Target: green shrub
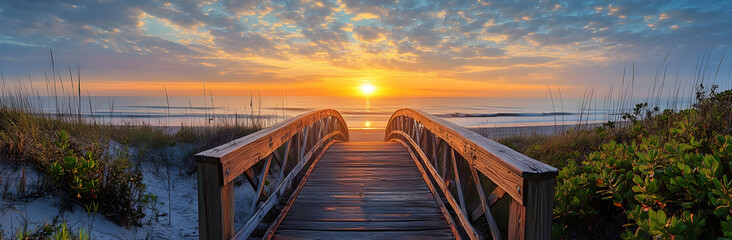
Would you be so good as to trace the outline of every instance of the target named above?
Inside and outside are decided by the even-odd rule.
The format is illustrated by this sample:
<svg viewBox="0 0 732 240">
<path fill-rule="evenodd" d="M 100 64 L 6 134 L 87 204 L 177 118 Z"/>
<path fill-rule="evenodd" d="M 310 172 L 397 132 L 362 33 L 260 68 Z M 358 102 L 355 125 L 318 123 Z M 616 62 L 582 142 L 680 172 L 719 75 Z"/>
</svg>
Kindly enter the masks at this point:
<svg viewBox="0 0 732 240">
<path fill-rule="evenodd" d="M 611 231 L 627 239 L 706 239 L 720 237 L 732 237 L 732 121 L 732 91 L 717 93 L 703 94 L 693 108 L 678 112 L 649 110 L 645 104 L 638 104 L 633 113 L 623 115 L 631 121 L 630 126 L 617 129 L 611 134 L 598 136 L 599 131 L 582 135 L 599 138 L 592 142 L 606 142 L 593 151 L 586 153 L 580 151 L 580 157 L 568 156 L 568 164 L 561 169 L 557 177 L 555 197 L 553 237 L 558 238 L 571 238 L 577 235 L 583 235 L 602 224 L 617 224 L 620 231 Z M 560 145 L 559 149 L 565 149 L 573 143 L 564 135 L 534 145 L 540 152 L 551 153 L 550 144 Z M 614 227 L 603 226 L 608 230 Z"/>
<path fill-rule="evenodd" d="M 89 234 L 82 228 L 78 228 L 77 232 L 75 233 L 71 230 L 66 222 L 59 222 L 58 217 L 54 217 L 50 223 L 45 223 L 32 229 L 28 228 L 27 222 L 15 230 L 15 234 L 14 239 L 23 240 L 49 239 L 58 240 L 86 240 L 90 239 Z M 5 236 L 0 231 L 0 239 L 4 239 Z"/>
<path fill-rule="evenodd" d="M 58 149 L 59 157 L 51 161 L 47 171 L 54 185 L 75 202 L 79 203 L 85 206 L 98 204 L 98 211 L 102 213 L 119 224 L 127 226 L 141 224 L 141 219 L 145 217 L 143 210 L 150 204 L 150 196 L 144 194 L 146 187 L 142 182 L 141 172 L 132 170 L 129 160 L 129 154 L 123 151 L 113 158 L 106 157 L 106 161 L 99 159 L 98 154 L 88 150 L 84 154 L 71 143 L 68 133 L 62 131 L 57 134 L 57 140 L 53 143 Z"/>
<path fill-rule="evenodd" d="M 576 226 L 575 221 L 591 218 L 600 213 L 597 206 L 607 206 L 608 202 L 625 212 L 628 221 L 626 238 L 644 238 L 648 237 L 692 239 L 731 235 L 730 226 L 730 219 L 732 204 L 732 182 L 729 177 L 732 166 L 732 136 L 717 135 L 715 143 L 709 144 L 697 140 L 692 136 L 685 142 L 676 139 L 687 139 L 686 131 L 680 128 L 670 129 L 675 138 L 662 144 L 659 137 L 651 136 L 627 144 L 609 143 L 602 146 L 600 151 L 591 153 L 581 167 L 572 164 L 562 169 L 557 179 L 555 211 L 556 222 L 561 226 Z M 707 145 L 714 146 L 712 152 L 705 154 L 698 151 Z"/>
</svg>

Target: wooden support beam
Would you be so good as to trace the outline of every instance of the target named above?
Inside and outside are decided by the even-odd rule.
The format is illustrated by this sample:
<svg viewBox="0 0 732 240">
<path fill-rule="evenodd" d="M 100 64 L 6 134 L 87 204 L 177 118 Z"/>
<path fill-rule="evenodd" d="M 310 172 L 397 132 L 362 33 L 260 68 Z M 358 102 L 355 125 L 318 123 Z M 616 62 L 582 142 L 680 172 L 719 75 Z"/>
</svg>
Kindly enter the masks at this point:
<svg viewBox="0 0 732 240">
<path fill-rule="evenodd" d="M 231 239 L 234 235 L 234 217 L 233 204 L 234 200 L 233 189 L 233 182 L 223 183 L 223 178 L 220 164 L 208 162 L 201 161 L 197 162 L 198 188 L 199 220 L 199 233 L 200 239 Z"/>
<path fill-rule="evenodd" d="M 254 212 L 256 208 L 259 201 L 260 197 L 264 191 L 264 186 L 266 182 L 266 178 L 268 174 L 271 165 L 272 159 L 272 155 L 269 155 L 266 162 L 259 179 L 260 179 L 258 187 L 256 190 L 256 193 L 252 203 L 251 210 L 250 212 Z"/>
<path fill-rule="evenodd" d="M 510 200 L 509 207 L 508 234 L 508 239 L 515 240 L 521 240 L 525 239 L 526 224 L 525 219 L 525 207 L 518 202 L 513 199 Z"/>
<path fill-rule="evenodd" d="M 455 180 L 455 185 L 461 209 L 463 213 L 467 213 L 464 195 L 463 192 L 462 185 L 459 173 L 456 159 L 454 150 L 451 147 L 450 153 L 453 169 Z"/>
<path fill-rule="evenodd" d="M 255 191 L 257 190 L 259 185 L 260 185 L 260 181 L 256 176 L 253 169 L 250 168 L 243 172 L 246 179 Z M 262 193 L 264 197 L 268 197 L 268 195 L 266 191 L 263 191 Z"/>
<path fill-rule="evenodd" d="M 306 145 L 308 141 L 308 137 L 309 131 L 311 127 L 306 127 L 305 130 L 304 135 L 301 135 L 302 145 L 297 147 L 299 147 L 299 149 L 298 162 L 302 160 L 305 153 L 307 151 L 306 146 Z"/>
<path fill-rule="evenodd" d="M 256 190 L 257 188 L 258 182 L 255 176 L 254 170 L 250 168 L 245 171 L 244 172 L 244 176 L 252 188 Z"/>
<path fill-rule="evenodd" d="M 451 149 L 447 142 L 443 141 L 442 147 L 443 149 L 443 156 L 442 160 L 441 165 L 438 171 L 441 175 L 440 175 L 443 180 L 446 178 L 447 174 L 447 166 L 446 166 L 448 159 L 448 151 L 451 151 Z"/>
<path fill-rule="evenodd" d="M 490 208 L 491 207 L 497 203 L 506 193 L 506 191 L 499 187 L 497 187 L 487 198 Z"/>
<path fill-rule="evenodd" d="M 491 231 L 491 235 L 494 240 L 501 240 L 500 232 L 498 228 L 494 218 L 490 210 L 490 206 L 487 201 L 483 188 L 481 184 L 480 177 L 477 172 L 475 168 L 471 166 L 471 173 L 481 202 L 479 206 L 482 210 L 487 222 L 488 222 L 490 231 Z M 473 215 L 471 220 L 475 221 L 479 215 Z"/>
<path fill-rule="evenodd" d="M 282 179 L 284 175 L 284 171 L 286 167 L 289 156 L 291 145 L 292 139 L 291 139 L 286 142 L 285 152 L 281 162 L 280 169 L 278 176 L 277 182 L 277 186 L 279 186 L 282 181 Z"/>
<path fill-rule="evenodd" d="M 430 132 L 431 140 L 431 151 L 432 153 L 431 158 L 433 161 L 433 167 L 436 167 L 437 165 L 437 148 L 439 145 L 438 139 L 437 139 L 435 135 Z"/>
</svg>

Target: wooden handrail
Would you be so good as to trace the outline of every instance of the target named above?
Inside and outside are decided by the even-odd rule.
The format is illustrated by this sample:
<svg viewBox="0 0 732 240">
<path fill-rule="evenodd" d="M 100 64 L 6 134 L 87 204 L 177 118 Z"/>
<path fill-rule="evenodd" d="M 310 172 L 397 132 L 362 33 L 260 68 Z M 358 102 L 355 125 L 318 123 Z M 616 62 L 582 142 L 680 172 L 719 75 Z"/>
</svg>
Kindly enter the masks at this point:
<svg viewBox="0 0 732 240">
<path fill-rule="evenodd" d="M 195 155 L 198 167 L 199 231 L 199 239 L 218 239 L 245 238 L 249 236 L 264 216 L 279 202 L 279 198 L 288 190 L 295 176 L 317 152 L 324 152 L 333 141 L 349 141 L 348 129 L 344 120 L 336 110 L 326 109 L 303 114 L 228 143 Z M 276 179 L 276 188 L 264 201 L 245 225 L 235 234 L 233 215 L 233 179 L 245 172 L 256 193 L 253 204 L 253 209 L 264 195 L 264 185 L 270 171 L 278 171 L 279 173 Z M 262 166 L 258 178 L 253 166 Z M 271 169 L 272 163 L 280 165 L 278 170 Z M 285 153 L 282 157 L 278 149 Z"/>
<path fill-rule="evenodd" d="M 492 237 L 499 238 L 497 228 L 489 208 L 505 194 L 511 195 L 508 238 L 513 239 L 550 239 L 554 188 L 554 179 L 558 172 L 557 169 L 521 154 L 509 148 L 445 120 L 415 109 L 399 109 L 392 115 L 386 129 L 385 141 L 397 141 L 414 151 L 419 152 L 418 156 L 447 199 L 454 211 L 468 238 L 474 238 L 472 226 L 466 222 L 468 218 L 474 221 L 481 215 L 485 217 L 490 227 Z M 484 175 L 498 186 L 491 194 L 486 194 L 480 182 L 479 173 Z M 465 205 L 469 197 L 476 199 L 477 205 L 471 208 Z M 446 183 L 452 183 L 457 197 L 454 197 Z M 475 185 L 477 189 L 466 189 L 467 184 Z M 469 171 L 461 173 L 461 169 L 469 169 Z M 453 169 L 447 169 L 450 164 Z"/>
</svg>

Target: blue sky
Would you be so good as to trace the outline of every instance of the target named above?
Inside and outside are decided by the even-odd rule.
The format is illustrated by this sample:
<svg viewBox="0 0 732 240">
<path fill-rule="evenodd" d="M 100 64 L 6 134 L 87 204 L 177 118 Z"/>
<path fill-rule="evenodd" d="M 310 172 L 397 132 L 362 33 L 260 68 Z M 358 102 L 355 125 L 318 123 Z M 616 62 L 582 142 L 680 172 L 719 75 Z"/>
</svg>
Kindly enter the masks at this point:
<svg viewBox="0 0 732 240">
<path fill-rule="evenodd" d="M 732 41 L 732 1 L 456 1 L 386 0 L 364 1 L 153 1 L 149 0 L 12 1 L 0 1 L 0 69 L 6 77 L 30 76 L 42 82 L 43 71 L 50 71 L 48 48 L 52 48 L 59 65 L 82 66 L 82 76 L 95 95 L 124 95 L 130 92 L 159 95 L 162 85 L 170 86 L 174 94 L 196 93 L 202 81 L 210 82 L 213 89 L 225 95 L 237 95 L 235 89 L 263 89 L 265 93 L 277 94 L 284 84 L 296 95 L 340 95 L 339 86 L 350 87 L 368 82 L 381 88 L 384 95 L 427 95 L 516 96 L 546 92 L 546 85 L 560 86 L 580 95 L 586 86 L 602 88 L 620 85 L 624 69 L 635 67 L 637 79 L 652 79 L 638 82 L 641 87 L 651 86 L 653 76 L 668 54 L 668 72 L 679 73 L 681 80 L 693 81 L 695 66 L 710 50 L 709 65 L 717 65 L 725 49 Z M 724 61 L 718 77 L 729 83 L 730 67 Z"/>
</svg>

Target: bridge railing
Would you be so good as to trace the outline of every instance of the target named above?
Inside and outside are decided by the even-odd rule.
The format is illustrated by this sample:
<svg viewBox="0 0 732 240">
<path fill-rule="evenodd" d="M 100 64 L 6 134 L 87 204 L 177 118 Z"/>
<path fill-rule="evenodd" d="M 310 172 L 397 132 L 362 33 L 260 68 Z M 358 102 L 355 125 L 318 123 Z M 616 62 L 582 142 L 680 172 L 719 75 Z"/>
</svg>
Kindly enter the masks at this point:
<svg viewBox="0 0 732 240">
<path fill-rule="evenodd" d="M 558 173 L 557 169 L 521 154 L 509 148 L 445 120 L 414 109 L 400 109 L 393 114 L 386 129 L 386 140 L 401 142 L 411 153 L 434 194 L 448 203 L 450 211 L 443 211 L 454 232 L 465 238 L 474 239 L 484 238 L 481 230 L 473 226 L 487 226 L 493 239 L 501 239 L 501 234 L 490 208 L 505 196 L 509 196 L 508 231 L 506 236 L 510 239 L 549 239 L 551 235 L 551 225 L 555 177 Z"/>
<path fill-rule="evenodd" d="M 336 141 L 349 141 L 348 129 L 346 123 L 337 111 L 329 109 L 311 112 L 292 118 L 278 124 L 212 149 L 199 153 L 195 157 L 197 162 L 198 178 L 199 239 L 238 239 L 247 238 L 272 208 L 280 202 L 280 197 L 292 190 L 292 182 L 310 160 L 323 154 L 325 149 Z M 251 207 L 253 214 L 244 226 L 235 232 L 234 221 L 234 181 L 240 175 L 244 176 L 256 191 Z M 273 185 L 271 192 L 266 191 L 268 183 Z"/>
</svg>

